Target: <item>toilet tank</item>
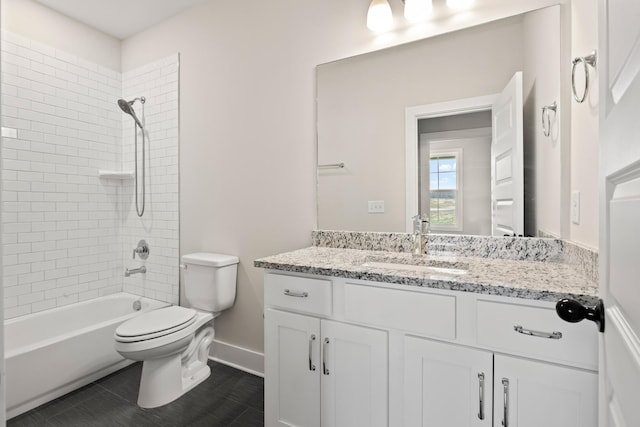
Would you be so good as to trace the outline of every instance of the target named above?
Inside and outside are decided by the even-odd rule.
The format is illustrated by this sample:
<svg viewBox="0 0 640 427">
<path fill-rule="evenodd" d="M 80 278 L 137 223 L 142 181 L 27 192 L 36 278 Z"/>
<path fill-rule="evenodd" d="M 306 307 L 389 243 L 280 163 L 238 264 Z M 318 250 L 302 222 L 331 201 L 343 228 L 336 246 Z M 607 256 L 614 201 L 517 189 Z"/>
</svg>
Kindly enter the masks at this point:
<svg viewBox="0 0 640 427">
<path fill-rule="evenodd" d="M 195 253 L 183 255 L 182 262 L 185 266 L 184 277 L 184 290 L 186 299 L 191 307 L 204 311 L 216 313 L 225 310 L 234 304 L 236 293 L 237 265 L 240 260 L 236 256 L 214 253 Z"/>
</svg>

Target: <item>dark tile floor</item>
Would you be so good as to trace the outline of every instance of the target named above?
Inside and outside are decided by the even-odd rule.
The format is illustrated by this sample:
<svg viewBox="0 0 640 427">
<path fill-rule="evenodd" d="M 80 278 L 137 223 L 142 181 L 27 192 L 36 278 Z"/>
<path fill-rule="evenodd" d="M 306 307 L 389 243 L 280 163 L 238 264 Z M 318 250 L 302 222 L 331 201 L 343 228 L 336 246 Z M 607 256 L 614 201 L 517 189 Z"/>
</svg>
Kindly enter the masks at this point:
<svg viewBox="0 0 640 427">
<path fill-rule="evenodd" d="M 12 419 L 7 422 L 7 426 L 12 427 L 36 426 L 41 427 L 64 426 L 100 427 L 107 426 L 142 427 L 147 426 L 168 427 L 215 426 L 246 427 L 263 426 L 264 406 L 263 379 L 258 377 L 215 362 L 210 361 L 211 376 L 197 387 L 170 404 L 155 409 L 142 409 L 136 405 L 141 369 L 141 364 L 137 363 Z"/>
</svg>

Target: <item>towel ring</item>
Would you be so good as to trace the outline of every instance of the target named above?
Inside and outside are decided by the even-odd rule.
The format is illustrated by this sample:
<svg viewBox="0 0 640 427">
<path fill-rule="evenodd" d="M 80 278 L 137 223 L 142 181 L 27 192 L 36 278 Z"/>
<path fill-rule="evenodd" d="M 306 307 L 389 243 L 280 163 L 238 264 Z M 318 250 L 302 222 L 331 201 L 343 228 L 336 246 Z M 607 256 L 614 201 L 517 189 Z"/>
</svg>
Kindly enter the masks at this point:
<svg viewBox="0 0 640 427">
<path fill-rule="evenodd" d="M 541 122 L 542 120 L 543 133 L 545 137 L 549 137 L 551 133 L 551 110 L 555 115 L 557 112 L 557 103 L 554 101 L 552 104 L 543 106 L 542 109 Z"/>
<path fill-rule="evenodd" d="M 582 57 L 577 57 L 573 59 L 572 64 L 572 88 L 574 99 L 579 103 L 583 103 L 588 93 L 589 89 L 589 83 L 590 77 L 589 73 L 588 66 L 589 65 L 595 69 L 597 61 L 597 53 L 594 49 L 589 55 Z M 578 95 L 575 84 L 575 74 L 577 66 L 580 62 L 583 66 L 585 75 L 585 88 L 582 97 Z"/>
</svg>

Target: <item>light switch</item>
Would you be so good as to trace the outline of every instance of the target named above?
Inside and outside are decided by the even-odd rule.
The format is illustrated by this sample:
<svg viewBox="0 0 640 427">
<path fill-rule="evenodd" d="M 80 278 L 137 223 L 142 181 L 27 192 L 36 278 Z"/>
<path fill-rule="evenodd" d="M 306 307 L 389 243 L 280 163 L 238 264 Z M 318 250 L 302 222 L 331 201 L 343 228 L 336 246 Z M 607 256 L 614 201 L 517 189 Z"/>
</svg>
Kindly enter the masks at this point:
<svg viewBox="0 0 640 427">
<path fill-rule="evenodd" d="M 368 213 L 384 213 L 385 211 L 384 200 L 371 200 L 373 201 L 368 201 Z"/>
<path fill-rule="evenodd" d="M 580 192 L 578 191 L 574 191 L 571 195 L 571 217 L 572 223 L 577 225 L 580 224 Z"/>
</svg>

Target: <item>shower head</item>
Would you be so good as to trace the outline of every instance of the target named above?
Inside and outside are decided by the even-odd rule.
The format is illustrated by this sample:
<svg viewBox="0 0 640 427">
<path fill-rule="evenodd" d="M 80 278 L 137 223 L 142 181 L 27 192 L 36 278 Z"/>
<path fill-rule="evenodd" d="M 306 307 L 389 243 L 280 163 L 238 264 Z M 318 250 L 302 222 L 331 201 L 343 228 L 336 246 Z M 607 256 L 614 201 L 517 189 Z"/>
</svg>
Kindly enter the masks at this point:
<svg viewBox="0 0 640 427">
<path fill-rule="evenodd" d="M 136 98 L 130 101 L 127 101 L 123 99 L 120 99 L 117 101 L 119 106 L 123 112 L 132 116 L 138 126 L 142 129 L 144 129 L 142 124 L 139 119 L 138 119 L 132 106 L 136 100 L 140 100 L 144 104 L 146 98 L 142 97 L 140 98 Z"/>
</svg>

